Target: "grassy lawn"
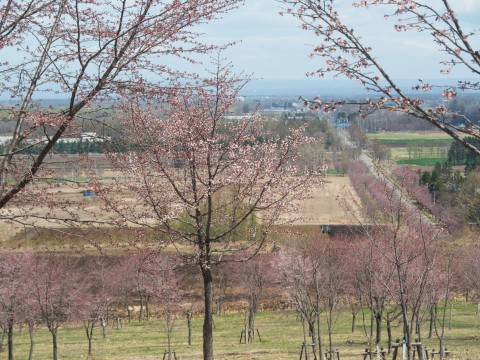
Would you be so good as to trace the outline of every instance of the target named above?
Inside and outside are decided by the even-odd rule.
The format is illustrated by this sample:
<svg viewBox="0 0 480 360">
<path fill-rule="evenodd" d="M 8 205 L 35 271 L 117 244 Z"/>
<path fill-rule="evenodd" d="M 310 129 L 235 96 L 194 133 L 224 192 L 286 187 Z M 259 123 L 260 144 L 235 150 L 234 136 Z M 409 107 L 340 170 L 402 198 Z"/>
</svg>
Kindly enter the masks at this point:
<svg viewBox="0 0 480 360">
<path fill-rule="evenodd" d="M 228 314 L 215 318 L 215 359 L 298 359 L 300 347 L 303 341 L 302 325 L 297 321 L 295 312 L 289 311 L 278 312 L 262 312 L 257 315 L 256 323 L 262 339 L 252 344 L 239 344 L 240 333 L 243 326 L 244 314 Z M 93 346 L 95 360 L 134 360 L 143 359 L 148 360 L 161 359 L 167 346 L 165 328 L 161 319 L 149 322 L 125 324 L 120 330 L 109 328 L 107 339 L 102 340 L 100 328 L 96 328 Z M 480 359 L 480 319 L 475 313 L 476 305 L 459 302 L 455 304 L 451 330 L 446 331 L 445 341 L 446 347 L 452 351 L 453 359 Z M 334 331 L 333 340 L 334 347 L 340 349 L 341 359 L 357 359 L 362 358 L 360 354 L 367 344 L 361 321 L 361 314 L 358 315 L 357 326 L 354 334 L 350 333 L 351 317 L 345 310 L 338 318 Z M 172 348 L 176 351 L 177 359 L 202 359 L 202 317 L 196 317 L 193 322 L 193 345 L 189 348 L 187 344 L 187 330 L 184 318 L 178 318 L 175 324 Z M 86 359 L 87 341 L 84 331 L 80 326 L 70 327 L 59 330 L 59 358 L 64 360 L 75 359 Z M 35 332 L 35 341 L 34 360 L 51 359 L 51 335 L 42 327 Z M 23 329 L 15 335 L 15 358 L 26 359 L 28 354 L 29 342 L 27 329 Z M 428 323 L 423 324 L 423 343 L 430 349 L 439 347 L 436 339 L 427 339 Z M 394 324 L 394 339 L 400 336 L 402 325 Z M 386 330 L 382 337 L 386 348 Z M 327 342 L 326 331 L 324 330 L 324 346 Z"/>
</svg>

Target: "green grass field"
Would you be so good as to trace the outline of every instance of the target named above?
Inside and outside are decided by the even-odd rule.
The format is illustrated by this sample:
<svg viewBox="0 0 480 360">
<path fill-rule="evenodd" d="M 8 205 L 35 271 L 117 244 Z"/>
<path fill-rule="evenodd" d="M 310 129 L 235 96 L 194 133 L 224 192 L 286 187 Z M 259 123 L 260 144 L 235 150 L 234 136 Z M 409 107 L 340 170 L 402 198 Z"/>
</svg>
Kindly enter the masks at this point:
<svg viewBox="0 0 480 360">
<path fill-rule="evenodd" d="M 446 159 L 448 151 L 453 139 L 446 134 L 441 132 L 426 132 L 422 133 L 396 132 L 389 132 L 377 134 L 366 134 L 371 141 L 377 140 L 390 149 L 391 155 L 391 159 L 400 165 L 413 165 L 430 167 L 435 165 L 438 162 L 443 163 Z"/>
<path fill-rule="evenodd" d="M 430 158 L 414 158 L 410 159 L 406 158 L 398 158 L 396 159 L 396 163 L 400 165 L 415 165 L 419 166 L 432 167 L 439 163 L 441 164 L 445 162 L 446 158 L 441 158 L 434 157 Z"/>
<path fill-rule="evenodd" d="M 442 132 L 414 132 L 416 133 L 408 132 L 386 132 L 384 133 L 366 134 L 370 141 L 377 140 L 386 145 L 407 146 L 450 146 L 453 140 L 450 136 Z"/>
<path fill-rule="evenodd" d="M 291 311 L 277 312 L 262 312 L 257 315 L 256 321 L 262 340 L 251 344 L 239 344 L 239 339 L 245 315 L 237 313 L 215 317 L 214 343 L 216 359 L 298 359 L 303 336 L 301 323 L 297 321 L 295 312 Z M 165 328 L 161 319 L 149 322 L 125 324 L 120 330 L 109 328 L 107 339 L 102 339 L 100 327 L 95 329 L 93 348 L 95 360 L 144 360 L 162 359 L 167 346 Z M 445 338 L 445 346 L 452 351 L 452 359 L 480 359 L 480 317 L 475 315 L 476 305 L 456 302 L 452 322 L 452 330 L 447 330 Z M 362 359 L 361 353 L 367 345 L 367 339 L 364 333 L 360 313 L 358 316 L 355 334 L 350 334 L 351 316 L 346 309 L 338 318 L 333 335 L 333 347 L 340 349 L 341 359 Z M 189 348 L 187 344 L 187 330 L 184 318 L 178 318 L 175 324 L 172 344 L 178 359 L 202 359 L 202 317 L 196 317 L 193 322 L 193 345 Z M 82 327 L 70 327 L 59 330 L 59 358 L 64 360 L 87 359 L 87 340 Z M 46 329 L 40 328 L 35 333 L 34 360 L 51 359 L 51 338 Z M 27 359 L 29 344 L 28 330 L 24 329 L 15 335 L 15 359 Z M 430 349 L 439 347 L 436 339 L 426 339 L 428 324 L 423 323 L 423 343 Z M 394 332 L 394 339 L 400 336 L 401 326 L 395 323 Z M 386 348 L 386 331 L 383 332 L 384 345 Z M 324 343 L 328 342 L 324 328 Z"/>
</svg>

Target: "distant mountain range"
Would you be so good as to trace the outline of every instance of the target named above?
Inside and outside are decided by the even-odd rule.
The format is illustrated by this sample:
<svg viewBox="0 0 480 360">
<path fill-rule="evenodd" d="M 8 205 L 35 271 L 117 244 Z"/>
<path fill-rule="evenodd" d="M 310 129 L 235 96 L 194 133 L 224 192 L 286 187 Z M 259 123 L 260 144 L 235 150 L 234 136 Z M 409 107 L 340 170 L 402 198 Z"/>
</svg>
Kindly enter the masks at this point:
<svg viewBox="0 0 480 360">
<path fill-rule="evenodd" d="M 301 96 L 310 97 L 314 96 L 331 97 L 358 95 L 366 92 L 359 84 L 352 81 L 340 80 L 309 79 L 297 80 L 273 80 L 259 79 L 247 84 L 241 93 L 245 96 L 280 96 L 297 97 Z"/>
<path fill-rule="evenodd" d="M 260 79 L 254 80 L 247 84 L 241 93 L 242 96 L 251 97 L 264 96 L 297 98 L 301 96 L 308 98 L 319 96 L 323 98 L 353 98 L 362 96 L 368 96 L 369 93 L 357 82 L 343 79 L 330 79 L 311 78 L 307 79 L 286 80 L 276 79 Z M 398 80 L 397 84 L 407 92 L 415 93 L 416 97 L 425 97 L 438 96 L 444 90 L 434 87 L 430 92 L 414 91 L 410 89 L 420 82 L 414 79 L 408 80 Z M 456 84 L 460 79 L 443 78 L 445 79 L 426 79 L 425 82 L 434 85 L 439 86 L 447 84 Z M 59 94 L 51 95 L 47 94 L 45 98 L 45 103 L 56 105 L 66 102 Z M 14 104 L 19 102 L 18 100 L 10 99 L 0 95 L 0 104 Z"/>
<path fill-rule="evenodd" d="M 306 97 L 319 96 L 323 98 L 337 98 L 365 96 L 369 94 L 358 82 L 341 79 L 331 80 L 310 78 L 312 79 L 290 80 L 271 80 L 263 79 L 255 80 L 248 84 L 241 93 L 245 96 L 282 96 L 297 97 L 302 96 Z M 408 79 L 403 80 L 398 80 L 397 84 L 403 88 L 406 93 L 415 93 L 415 96 L 423 97 L 431 95 L 438 96 L 444 90 L 434 87 L 430 92 L 418 91 L 413 91 L 411 88 L 419 83 L 418 79 Z M 460 79 L 452 79 L 446 78 L 444 79 L 426 79 L 425 82 L 435 86 L 441 86 L 447 84 L 456 84 Z"/>
</svg>

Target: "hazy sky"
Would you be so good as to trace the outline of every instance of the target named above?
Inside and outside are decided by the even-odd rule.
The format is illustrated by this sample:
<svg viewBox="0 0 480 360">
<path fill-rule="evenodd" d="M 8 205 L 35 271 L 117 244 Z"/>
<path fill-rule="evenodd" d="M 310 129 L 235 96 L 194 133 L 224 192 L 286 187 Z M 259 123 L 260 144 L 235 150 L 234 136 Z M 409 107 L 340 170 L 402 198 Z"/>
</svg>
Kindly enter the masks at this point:
<svg viewBox="0 0 480 360">
<path fill-rule="evenodd" d="M 317 69 L 320 59 L 308 59 L 308 54 L 313 44 L 318 44 L 320 39 L 315 37 L 312 33 L 299 29 L 297 21 L 291 17 L 279 15 L 281 3 L 275 0 L 246 0 L 245 6 L 226 15 L 223 19 L 202 27 L 207 39 L 219 43 L 226 43 L 232 41 L 242 41 L 227 52 L 227 56 L 236 67 L 263 79 L 305 79 L 305 73 Z M 386 9 L 374 8 L 369 10 L 354 8 L 349 0 L 339 0 L 335 3 L 341 4 L 340 13 L 343 21 L 357 30 L 372 47 L 375 55 L 394 76 L 400 79 L 441 78 L 439 61 L 442 59 L 442 55 L 428 36 L 415 32 L 398 33 L 393 28 L 393 21 L 384 19 L 382 11 Z M 480 0 L 451 0 L 452 5 L 466 28 L 478 27 L 480 16 Z M 453 76 L 463 77 L 468 76 L 466 72 L 454 71 Z M 427 0 L 433 3 L 441 0 Z"/>
<path fill-rule="evenodd" d="M 243 71 L 256 79 L 273 80 L 306 80 L 306 72 L 312 72 L 322 66 L 320 57 L 312 59 L 307 56 L 314 46 L 319 44 L 322 39 L 315 37 L 311 31 L 300 30 L 298 21 L 292 17 L 279 15 L 283 2 L 276 0 L 245 0 L 245 5 L 225 15 L 219 20 L 197 27 L 196 30 L 204 33 L 202 40 L 207 43 L 218 44 L 238 42 L 223 54 L 234 64 L 236 72 Z M 439 73 L 442 67 L 439 63 L 444 57 L 427 34 L 410 31 L 399 33 L 393 29 L 394 21 L 383 18 L 385 7 L 378 6 L 368 9 L 359 9 L 351 5 L 354 0 L 335 0 L 335 4 L 339 6 L 340 15 L 345 25 L 354 28 L 356 33 L 362 35 L 366 43 L 372 47 L 374 55 L 388 72 L 396 79 L 414 79 L 405 83 L 414 85 L 417 79 L 441 79 L 446 76 Z M 340 78 L 342 82 L 324 82 L 317 79 L 307 82 L 279 82 L 254 81 L 249 86 L 256 94 L 267 89 L 287 88 L 294 94 L 310 87 L 316 93 L 325 88 L 329 91 L 339 88 L 355 91 L 360 88 L 357 83 Z M 480 0 L 450 0 L 465 30 L 480 28 Z M 167 59 L 161 58 L 157 60 L 176 69 L 202 73 L 206 65 L 194 67 L 185 62 L 179 62 L 177 58 Z M 459 67 L 453 71 L 450 78 L 469 79 L 471 74 Z M 2 52 L 5 58 L 18 56 L 14 49 Z M 476 35 L 473 46 L 480 50 L 480 35 Z M 431 4 L 439 4 L 442 0 L 423 0 Z"/>
</svg>

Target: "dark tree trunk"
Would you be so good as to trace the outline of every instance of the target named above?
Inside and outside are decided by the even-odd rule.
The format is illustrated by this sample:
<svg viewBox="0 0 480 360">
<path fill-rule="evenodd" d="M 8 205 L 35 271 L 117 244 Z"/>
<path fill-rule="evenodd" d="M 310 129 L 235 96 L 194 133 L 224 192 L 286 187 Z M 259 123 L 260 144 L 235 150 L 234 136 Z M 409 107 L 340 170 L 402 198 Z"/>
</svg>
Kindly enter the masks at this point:
<svg viewBox="0 0 480 360">
<path fill-rule="evenodd" d="M 168 360 L 172 360 L 172 351 L 171 345 L 172 325 L 172 319 L 171 308 L 170 303 L 168 303 L 167 308 L 167 344 L 168 356 Z"/>
<path fill-rule="evenodd" d="M 190 348 L 192 341 L 192 332 L 191 325 L 192 315 L 190 312 L 188 315 L 187 313 L 187 318 L 188 336 L 188 345 Z"/>
<path fill-rule="evenodd" d="M 9 318 L 7 322 L 8 330 L 8 360 L 13 360 L 13 326 L 14 324 L 13 319 Z"/>
<path fill-rule="evenodd" d="M 356 318 L 357 314 L 356 313 L 352 313 L 352 321 L 351 330 L 352 334 L 354 334 L 356 326 Z"/>
<path fill-rule="evenodd" d="M 214 360 L 213 349 L 213 315 L 212 311 L 213 299 L 213 278 L 211 268 L 204 263 L 202 266 L 202 273 L 204 285 L 204 313 L 203 336 L 203 348 L 204 360 Z"/>
<path fill-rule="evenodd" d="M 318 359 L 323 359 L 323 355 L 322 340 L 321 336 L 320 311 L 318 310 L 316 311 L 316 315 L 317 333 L 318 352 L 319 356 Z"/>
<path fill-rule="evenodd" d="M 331 308 L 327 311 L 329 311 L 327 325 L 328 323 L 328 327 L 329 345 L 329 355 L 328 359 L 332 360 L 334 359 L 333 352 L 333 341 L 332 337 L 333 331 L 332 326 L 333 328 L 333 309 Z"/>
<path fill-rule="evenodd" d="M 141 322 L 143 318 L 144 299 L 143 293 L 141 292 L 139 292 L 140 298 L 140 305 L 139 318 L 139 322 Z"/>
<path fill-rule="evenodd" d="M 390 354 L 392 346 L 392 338 L 391 321 L 390 316 L 387 312 L 386 327 L 388 339 L 388 354 Z"/>
<path fill-rule="evenodd" d="M 421 329 L 421 325 L 420 320 L 417 313 L 416 320 L 416 331 L 418 343 L 422 341 Z"/>
<path fill-rule="evenodd" d="M 33 359 L 34 341 L 34 331 L 35 323 L 33 320 L 29 320 L 28 322 L 29 330 L 30 344 L 29 355 L 28 360 L 32 360 Z"/>
<path fill-rule="evenodd" d="M 249 311 L 248 327 L 247 334 L 247 342 L 251 335 L 251 341 L 254 342 L 255 340 L 255 311 L 254 304 L 250 304 Z"/>
<path fill-rule="evenodd" d="M 441 360 L 445 359 L 445 351 L 443 343 L 443 339 L 441 336 L 439 339 L 439 346 L 440 358 Z"/>
<path fill-rule="evenodd" d="M 145 298 L 145 306 L 146 318 L 148 322 L 150 319 L 150 313 L 149 302 L 149 298 L 148 294 Z"/>
<path fill-rule="evenodd" d="M 320 310 L 320 288 L 318 278 L 318 272 L 315 270 L 314 274 L 315 284 L 316 299 L 315 304 L 315 317 L 317 329 L 317 334 L 318 356 L 319 354 L 318 359 L 323 359 L 323 351 L 322 342 L 321 331 Z"/>
<path fill-rule="evenodd" d="M 379 313 L 378 312 L 375 316 L 376 333 L 376 337 L 375 341 L 376 345 L 379 345 L 381 341 L 382 323 L 382 315 Z"/>
<path fill-rule="evenodd" d="M 431 304 L 430 311 L 430 316 L 429 327 L 429 331 L 428 338 L 431 339 L 433 335 L 434 323 L 435 325 L 436 317 L 436 306 L 432 305 Z"/>
<path fill-rule="evenodd" d="M 451 325 L 453 314 L 453 302 L 451 301 L 449 301 L 450 310 L 449 313 L 449 318 L 448 329 L 451 330 Z"/>
<path fill-rule="evenodd" d="M 86 320 L 88 321 L 84 322 L 84 327 L 85 329 L 88 342 L 88 348 L 87 359 L 91 359 L 92 357 L 92 349 L 93 331 L 95 324 L 95 322 L 91 320 Z"/>
<path fill-rule="evenodd" d="M 367 327 L 366 322 L 365 310 L 363 306 L 361 310 L 362 312 L 362 324 L 365 336 L 368 337 Z"/>
<path fill-rule="evenodd" d="M 94 324 L 88 324 L 87 330 L 88 346 L 88 351 L 87 358 L 90 359 L 91 359 L 92 355 L 92 347 L 93 329 Z"/>
<path fill-rule="evenodd" d="M 121 328 L 122 326 L 121 320 L 122 321 L 118 312 L 119 311 L 116 311 L 115 316 L 115 326 L 117 330 Z"/>
<path fill-rule="evenodd" d="M 58 360 L 58 352 L 57 335 L 57 328 L 53 328 L 50 330 L 52 335 L 53 349 L 53 360 Z"/>
</svg>

